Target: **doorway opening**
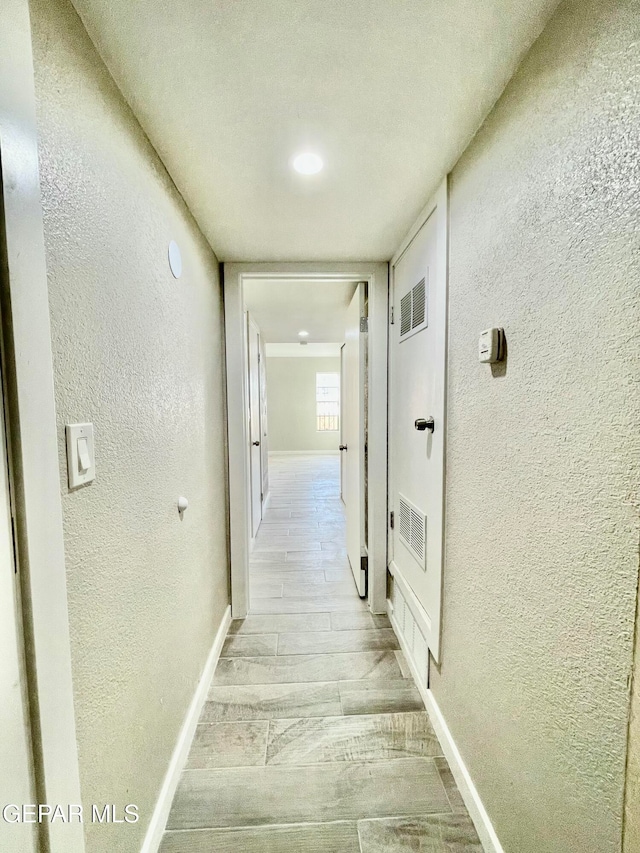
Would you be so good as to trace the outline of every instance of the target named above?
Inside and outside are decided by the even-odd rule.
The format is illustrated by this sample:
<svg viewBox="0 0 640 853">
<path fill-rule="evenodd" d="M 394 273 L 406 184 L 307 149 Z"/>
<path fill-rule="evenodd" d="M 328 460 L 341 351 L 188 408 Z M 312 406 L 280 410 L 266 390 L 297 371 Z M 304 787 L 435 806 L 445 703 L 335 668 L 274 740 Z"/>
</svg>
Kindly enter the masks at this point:
<svg viewBox="0 0 640 853">
<path fill-rule="evenodd" d="M 258 613 L 305 613 L 327 605 L 327 595 L 339 609 L 342 596 L 358 596 L 373 613 L 386 611 L 386 342 L 388 282 L 387 264 L 337 265 L 328 268 L 315 264 L 227 264 L 224 269 L 229 445 L 232 613 L 235 619 Z M 378 374 L 378 394 L 370 394 L 372 364 Z M 372 407 L 378 415 L 376 435 L 370 435 Z"/>
<path fill-rule="evenodd" d="M 354 333 L 356 348 L 360 337 L 360 292 L 367 284 L 349 281 L 264 280 L 247 277 L 243 283 L 248 337 L 247 358 L 250 517 L 249 606 L 251 614 L 303 612 L 340 603 L 342 595 L 347 599 L 355 591 L 347 569 L 352 565 L 365 576 L 365 582 L 356 590 L 362 598 L 366 593 L 366 565 L 359 516 L 364 482 L 358 456 L 363 437 L 357 381 L 341 374 L 340 351 L 350 330 L 347 319 L 356 312 Z M 344 420 L 351 428 L 351 454 L 341 442 L 340 423 Z M 344 465 L 348 488 L 341 488 L 339 453 L 347 457 Z M 340 387 L 347 384 L 355 386 L 340 404 Z M 358 372 L 358 347 L 355 361 L 344 366 Z"/>
</svg>

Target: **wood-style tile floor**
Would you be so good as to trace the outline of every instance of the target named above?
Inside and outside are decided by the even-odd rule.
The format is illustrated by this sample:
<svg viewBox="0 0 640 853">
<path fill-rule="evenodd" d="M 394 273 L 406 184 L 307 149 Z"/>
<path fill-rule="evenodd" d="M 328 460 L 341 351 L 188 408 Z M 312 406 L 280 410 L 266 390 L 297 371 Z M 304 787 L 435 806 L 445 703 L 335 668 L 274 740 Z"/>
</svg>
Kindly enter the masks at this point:
<svg viewBox="0 0 640 853">
<path fill-rule="evenodd" d="M 271 497 L 251 559 L 251 615 L 232 624 L 170 814 L 160 853 L 481 853 L 482 849 L 386 616 L 372 616 L 357 594 L 346 556 L 343 507 L 339 495 L 339 458 L 331 456 L 272 456 L 270 463 Z"/>
</svg>

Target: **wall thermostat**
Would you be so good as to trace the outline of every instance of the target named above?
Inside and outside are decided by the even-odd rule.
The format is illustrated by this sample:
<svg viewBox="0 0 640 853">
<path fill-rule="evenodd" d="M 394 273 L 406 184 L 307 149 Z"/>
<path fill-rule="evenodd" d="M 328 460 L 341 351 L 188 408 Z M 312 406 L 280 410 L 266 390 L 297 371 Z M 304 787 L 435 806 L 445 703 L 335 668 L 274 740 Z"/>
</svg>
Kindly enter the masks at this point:
<svg viewBox="0 0 640 853">
<path fill-rule="evenodd" d="M 503 360 L 505 353 L 505 337 L 503 328 L 490 328 L 481 332 L 479 339 L 479 361 L 482 363 L 493 363 Z"/>
</svg>

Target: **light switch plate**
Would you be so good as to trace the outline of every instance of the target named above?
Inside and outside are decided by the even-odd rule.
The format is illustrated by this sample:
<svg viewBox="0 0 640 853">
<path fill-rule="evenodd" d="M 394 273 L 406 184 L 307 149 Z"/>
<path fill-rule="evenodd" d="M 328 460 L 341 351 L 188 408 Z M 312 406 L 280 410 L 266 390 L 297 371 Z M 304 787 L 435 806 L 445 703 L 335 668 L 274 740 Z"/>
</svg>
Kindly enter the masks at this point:
<svg viewBox="0 0 640 853">
<path fill-rule="evenodd" d="M 480 363 L 494 363 L 500 361 L 504 358 L 504 329 L 495 327 L 482 331 L 479 338 L 478 353 Z"/>
<path fill-rule="evenodd" d="M 66 424 L 66 431 L 68 476 L 69 488 L 73 489 L 91 482 L 95 479 L 95 458 L 93 424 L 88 423 L 80 424 Z"/>
</svg>

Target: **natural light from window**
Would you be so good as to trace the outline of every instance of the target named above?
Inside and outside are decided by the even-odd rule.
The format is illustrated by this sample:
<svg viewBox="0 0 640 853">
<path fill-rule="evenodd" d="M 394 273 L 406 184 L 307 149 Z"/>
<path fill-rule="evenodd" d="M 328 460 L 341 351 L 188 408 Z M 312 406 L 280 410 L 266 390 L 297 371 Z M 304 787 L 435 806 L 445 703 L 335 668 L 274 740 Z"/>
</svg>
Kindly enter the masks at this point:
<svg viewBox="0 0 640 853">
<path fill-rule="evenodd" d="M 316 397 L 317 431 L 338 431 L 340 414 L 340 373 L 316 373 Z"/>
</svg>

